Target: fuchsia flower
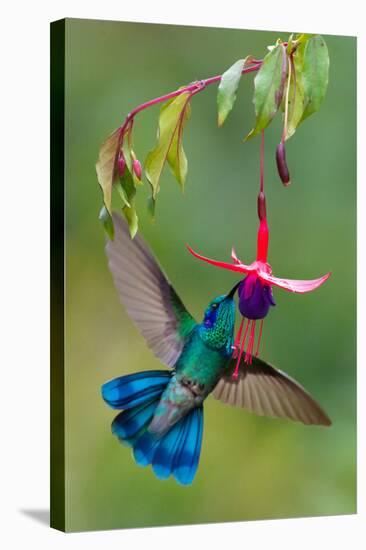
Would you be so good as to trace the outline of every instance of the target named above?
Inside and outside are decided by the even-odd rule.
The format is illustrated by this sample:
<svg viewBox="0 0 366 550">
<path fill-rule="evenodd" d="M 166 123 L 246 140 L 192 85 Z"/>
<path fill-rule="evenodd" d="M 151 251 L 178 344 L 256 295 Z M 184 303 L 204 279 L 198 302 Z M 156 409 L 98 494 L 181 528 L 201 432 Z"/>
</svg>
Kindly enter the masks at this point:
<svg viewBox="0 0 366 550">
<path fill-rule="evenodd" d="M 208 263 L 221 268 L 244 274 L 245 278 L 238 284 L 239 309 L 243 317 L 239 330 L 235 339 L 233 357 L 237 358 L 236 368 L 233 374 L 234 379 L 238 376 L 240 362 L 247 338 L 249 338 L 244 359 L 246 363 L 251 364 L 255 341 L 256 325 L 257 320 L 261 320 L 255 356 L 258 355 L 263 325 L 263 320 L 269 312 L 270 307 L 275 305 L 272 293 L 272 287 L 276 286 L 288 291 L 298 293 L 306 293 L 314 290 L 323 284 L 330 276 L 330 272 L 320 278 L 309 280 L 302 280 L 284 279 L 273 276 L 271 267 L 267 260 L 269 233 L 265 211 L 265 200 L 264 193 L 260 193 L 258 200 L 258 212 L 260 221 L 257 240 L 257 253 L 256 260 L 248 266 L 239 260 L 233 247 L 231 255 L 233 263 L 228 263 L 214 260 L 199 254 L 187 245 L 188 249 L 193 256 Z"/>
</svg>

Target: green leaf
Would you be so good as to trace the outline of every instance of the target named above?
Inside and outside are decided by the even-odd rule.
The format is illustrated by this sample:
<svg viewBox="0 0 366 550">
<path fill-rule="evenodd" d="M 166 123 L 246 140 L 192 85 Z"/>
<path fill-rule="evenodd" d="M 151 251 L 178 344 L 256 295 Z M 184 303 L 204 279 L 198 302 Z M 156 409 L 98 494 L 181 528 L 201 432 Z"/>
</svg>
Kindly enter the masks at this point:
<svg viewBox="0 0 366 550">
<path fill-rule="evenodd" d="M 137 214 L 136 209 L 133 203 L 132 203 L 130 207 L 126 206 L 122 209 L 129 226 L 130 235 L 132 239 L 134 238 L 138 230 L 138 218 Z"/>
<path fill-rule="evenodd" d="M 115 169 L 116 161 L 121 142 L 121 135 L 120 128 L 119 128 L 113 132 L 102 145 L 99 152 L 99 156 L 96 165 L 96 169 L 98 181 L 103 191 L 103 197 L 105 206 L 111 215 L 112 186 L 115 176 Z"/>
<path fill-rule="evenodd" d="M 287 62 L 286 49 L 282 43 L 278 43 L 265 57 L 261 67 L 254 80 L 255 87 L 253 100 L 255 107 L 256 119 L 255 126 L 247 136 L 246 140 L 258 134 L 267 127 L 277 112 L 282 100 L 287 71 Z"/>
<path fill-rule="evenodd" d="M 182 154 L 180 125 L 184 124 L 185 115 L 184 110 L 190 98 L 190 93 L 185 91 L 162 107 L 159 118 L 158 137 L 158 141 L 157 145 L 148 155 L 145 162 L 145 173 L 152 189 L 152 197 L 155 200 L 160 188 L 159 182 L 165 162 L 167 161 L 170 150 L 172 148 L 169 162 L 179 182 L 183 185 L 187 168 L 185 155 Z M 178 130 L 178 137 L 174 140 L 175 134 Z M 175 141 L 175 154 L 172 147 Z"/>
<path fill-rule="evenodd" d="M 301 120 L 301 122 L 318 110 L 325 96 L 328 84 L 329 64 L 329 56 L 327 47 L 323 37 L 319 35 L 315 35 L 308 39 L 304 46 L 302 74 L 302 78 L 304 90 L 304 111 Z"/>
<path fill-rule="evenodd" d="M 109 212 L 105 206 L 104 204 L 99 215 L 99 220 L 102 222 L 104 229 L 111 240 L 114 240 L 114 227 L 113 220 Z"/>
<path fill-rule="evenodd" d="M 186 179 L 188 168 L 188 162 L 184 151 L 182 142 L 183 130 L 187 120 L 189 120 L 191 113 L 190 105 L 187 101 L 182 111 L 181 115 L 170 146 L 167 157 L 167 161 L 176 179 L 183 189 Z"/>
<path fill-rule="evenodd" d="M 155 212 L 156 202 L 155 200 L 152 196 L 148 198 L 147 205 L 148 214 L 150 215 L 151 221 L 155 222 Z"/>
<path fill-rule="evenodd" d="M 305 105 L 304 100 L 304 88 L 302 71 L 303 69 L 303 54 L 304 48 L 300 45 L 292 56 L 291 70 L 288 75 L 286 85 L 286 91 L 288 84 L 288 78 L 290 78 L 290 86 L 288 96 L 288 106 L 287 129 L 285 135 L 286 140 L 290 138 L 295 132 L 297 127 L 300 123 L 304 110 Z M 282 110 L 285 110 L 285 102 L 286 98 L 284 93 L 284 100 L 282 104 Z"/>
<path fill-rule="evenodd" d="M 125 190 L 123 186 L 123 180 L 120 179 L 115 185 L 118 193 L 120 197 L 122 200 L 124 206 L 128 206 L 129 207 L 131 206 L 128 200 L 128 198 Z"/>
<path fill-rule="evenodd" d="M 296 49 L 293 55 L 293 69 L 291 73 L 291 77 L 288 101 L 288 118 L 287 129 L 285 139 L 289 139 L 295 132 L 300 123 L 308 117 L 311 113 L 305 113 L 311 102 L 311 94 L 309 97 L 309 86 L 307 86 L 306 77 L 305 55 L 308 50 L 308 45 L 310 42 L 310 50 L 312 50 L 315 41 L 317 43 L 320 37 L 312 35 L 301 35 L 296 39 L 297 45 Z M 323 93 L 323 98 L 326 90 L 326 86 Z"/>
<path fill-rule="evenodd" d="M 128 223 L 131 237 L 132 239 L 136 235 L 138 228 L 138 219 L 137 212 L 135 206 L 135 202 L 136 188 L 134 184 L 133 178 L 131 172 L 126 165 L 126 169 L 123 175 L 120 179 L 119 184 L 121 192 L 124 197 L 124 205 L 122 209 Z"/>
<path fill-rule="evenodd" d="M 289 56 L 291 54 L 293 47 L 293 42 L 294 38 L 292 33 L 289 37 L 287 43 L 286 52 Z"/>
<path fill-rule="evenodd" d="M 222 76 L 218 88 L 217 102 L 218 110 L 218 126 L 222 126 L 233 107 L 236 99 L 236 93 L 244 67 L 248 63 L 252 56 L 248 56 L 244 59 L 237 60 Z"/>
<path fill-rule="evenodd" d="M 301 33 L 298 34 L 297 33 L 294 42 L 299 45 L 305 45 L 305 44 L 308 40 L 314 36 L 313 34 Z"/>
<path fill-rule="evenodd" d="M 304 108 L 304 92 L 301 72 L 299 75 L 292 75 L 290 85 L 289 97 L 287 129 L 285 137 L 286 140 L 290 138 L 295 132 L 297 127 L 300 123 L 303 114 Z"/>
<path fill-rule="evenodd" d="M 120 182 L 119 182 L 123 190 L 123 191 L 128 203 L 130 204 L 132 199 L 134 199 L 134 198 L 136 194 L 136 190 L 130 170 L 126 167 L 125 171 L 122 177 L 120 177 Z"/>
</svg>

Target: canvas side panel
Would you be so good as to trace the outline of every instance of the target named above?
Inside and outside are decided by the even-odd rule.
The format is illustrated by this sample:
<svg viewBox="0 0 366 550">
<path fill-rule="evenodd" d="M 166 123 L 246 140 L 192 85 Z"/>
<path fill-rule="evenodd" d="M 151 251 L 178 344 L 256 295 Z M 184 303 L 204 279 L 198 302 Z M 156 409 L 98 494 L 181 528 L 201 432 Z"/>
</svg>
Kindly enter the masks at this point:
<svg viewBox="0 0 366 550">
<path fill-rule="evenodd" d="M 51 331 L 51 451 L 51 472 L 50 519 L 51 527 L 64 531 L 65 527 L 65 460 L 64 369 L 64 155 L 65 75 L 65 20 L 61 20 L 51 23 L 51 160 L 51 224 L 51 317 L 50 321 Z"/>
</svg>

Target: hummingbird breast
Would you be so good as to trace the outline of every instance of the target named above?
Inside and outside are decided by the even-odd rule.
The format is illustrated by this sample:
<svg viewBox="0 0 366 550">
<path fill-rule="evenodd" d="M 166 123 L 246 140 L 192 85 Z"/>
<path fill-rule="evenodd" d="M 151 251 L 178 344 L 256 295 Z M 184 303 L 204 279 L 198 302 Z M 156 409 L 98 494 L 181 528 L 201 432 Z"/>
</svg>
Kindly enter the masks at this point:
<svg viewBox="0 0 366 550">
<path fill-rule="evenodd" d="M 222 374 L 222 370 L 228 365 L 229 357 L 222 350 L 213 348 L 202 340 L 198 329 L 192 337 L 191 341 L 185 347 L 175 367 L 178 377 L 181 381 L 181 383 L 191 390 L 194 394 L 205 397 L 212 391 Z"/>
<path fill-rule="evenodd" d="M 174 375 L 163 393 L 154 415 L 153 419 L 149 427 L 149 431 L 160 437 L 166 433 L 173 425 L 195 407 L 199 407 L 215 387 L 222 374 L 223 370 L 227 365 L 229 358 L 217 350 L 207 347 L 196 332 L 185 347 L 175 367 Z"/>
</svg>

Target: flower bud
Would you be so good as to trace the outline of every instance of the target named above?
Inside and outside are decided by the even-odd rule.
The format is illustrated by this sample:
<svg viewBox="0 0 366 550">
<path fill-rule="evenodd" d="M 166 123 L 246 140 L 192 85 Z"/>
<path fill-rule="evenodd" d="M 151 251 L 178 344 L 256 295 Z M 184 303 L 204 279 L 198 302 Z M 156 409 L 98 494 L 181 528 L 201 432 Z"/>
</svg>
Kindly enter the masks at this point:
<svg viewBox="0 0 366 550">
<path fill-rule="evenodd" d="M 276 152 L 276 159 L 278 172 L 281 180 L 284 185 L 287 186 L 291 183 L 290 178 L 289 172 L 286 161 L 286 154 L 284 142 L 281 141 L 277 147 Z"/>
<path fill-rule="evenodd" d="M 117 164 L 118 173 L 121 178 L 124 174 L 126 166 L 126 162 L 124 157 L 122 153 L 120 153 L 118 157 Z"/>
<path fill-rule="evenodd" d="M 265 196 L 263 191 L 261 191 L 258 196 L 257 204 L 257 208 L 259 220 L 263 220 L 266 219 L 266 201 Z"/>
<path fill-rule="evenodd" d="M 138 159 L 134 159 L 136 160 L 133 160 L 133 165 L 132 163 L 133 170 L 136 176 L 140 181 L 142 177 L 142 169 L 140 161 Z"/>
</svg>

